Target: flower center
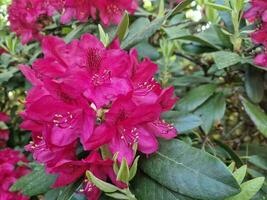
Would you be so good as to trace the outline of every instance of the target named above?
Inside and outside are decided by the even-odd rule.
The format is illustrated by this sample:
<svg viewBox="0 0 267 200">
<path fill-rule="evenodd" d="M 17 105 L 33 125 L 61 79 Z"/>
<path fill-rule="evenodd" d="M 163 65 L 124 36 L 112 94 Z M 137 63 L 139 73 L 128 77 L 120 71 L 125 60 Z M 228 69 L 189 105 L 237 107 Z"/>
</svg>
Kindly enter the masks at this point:
<svg viewBox="0 0 267 200">
<path fill-rule="evenodd" d="M 107 11 L 109 15 L 113 15 L 116 14 L 114 15 L 120 14 L 122 10 L 116 5 L 115 4 L 111 4 L 107 6 Z"/>
<path fill-rule="evenodd" d="M 112 71 L 106 70 L 104 72 L 100 74 L 101 73 L 97 74 L 99 73 L 94 74 L 91 80 L 94 86 L 99 86 L 110 82 L 111 72 Z"/>
<path fill-rule="evenodd" d="M 139 132 L 137 128 L 135 127 L 131 128 L 133 129 L 128 130 L 122 127 L 122 128 L 119 129 L 120 139 L 122 139 L 124 142 L 130 146 L 131 146 L 135 143 L 138 143 L 139 137 Z"/>
<path fill-rule="evenodd" d="M 72 124 L 73 124 L 74 119 L 74 115 L 70 112 L 65 113 L 67 114 L 55 114 L 53 120 L 53 124 L 54 122 L 55 126 L 62 128 L 73 128 Z"/>
<path fill-rule="evenodd" d="M 95 72 L 98 71 L 101 63 L 102 57 L 102 50 L 95 48 L 89 48 L 87 54 L 87 64 L 88 70 Z"/>
</svg>

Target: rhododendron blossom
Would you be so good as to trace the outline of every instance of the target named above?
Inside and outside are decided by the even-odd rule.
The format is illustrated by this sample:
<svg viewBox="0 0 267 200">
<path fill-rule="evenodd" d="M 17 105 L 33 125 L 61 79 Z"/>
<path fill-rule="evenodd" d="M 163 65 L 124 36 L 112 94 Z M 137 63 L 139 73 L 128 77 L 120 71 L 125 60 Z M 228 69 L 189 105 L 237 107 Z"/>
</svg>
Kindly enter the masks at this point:
<svg viewBox="0 0 267 200">
<path fill-rule="evenodd" d="M 8 10 L 11 29 L 14 32 L 21 37 L 23 45 L 33 40 L 41 40 L 42 36 L 41 32 L 45 26 L 46 26 L 51 23 L 51 17 L 54 13 L 54 8 L 48 4 L 49 3 L 45 0 L 13 0 L 11 5 L 10 5 Z"/>
<path fill-rule="evenodd" d="M 176 137 L 176 129 L 171 125 L 160 119 L 161 113 L 170 110 L 178 100 L 174 95 L 174 87 L 164 88 L 153 78 L 157 70 L 157 66 L 147 58 L 140 62 L 136 50 L 132 50 L 128 53 L 120 48 L 117 41 L 106 48 L 94 35 L 86 34 L 79 39 L 67 44 L 60 38 L 50 36 L 43 39 L 42 46 L 44 57 L 36 60 L 31 67 L 21 65 L 20 69 L 27 79 L 32 83 L 33 87 L 28 93 L 25 104 L 26 110 L 20 114 L 25 121 L 20 125 L 24 129 L 32 131 L 33 141 L 25 148 L 33 153 L 33 157 L 39 162 L 45 164 L 47 173 L 59 174 L 53 187 L 58 187 L 66 185 L 75 181 L 85 174 L 88 169 L 96 176 L 103 180 L 109 179 L 119 187 L 126 187 L 120 182 L 116 181 L 116 175 L 113 169 L 113 159 L 103 159 L 99 151 L 100 147 L 105 146 L 112 155 L 116 154 L 119 164 L 124 157 L 130 166 L 135 158 L 136 150 L 147 155 L 154 153 L 158 148 L 157 136 L 167 139 Z M 101 193 L 98 189 L 86 180 L 82 191 L 91 199 L 97 199 Z"/>
<path fill-rule="evenodd" d="M 251 34 L 252 41 L 256 44 L 262 44 L 266 50 L 267 44 L 267 2 L 264 0 L 251 0 L 251 7 L 243 16 L 251 22 L 259 21 L 261 25 L 259 26 L 261 27 Z M 254 59 L 255 64 L 262 66 L 267 67 L 267 53 L 265 52 L 264 52 L 255 57 L 255 61 Z"/>
<path fill-rule="evenodd" d="M 3 147 L 7 146 L 6 145 L 7 140 L 8 142 L 9 136 L 9 132 L 5 124 L 4 123 L 9 121 L 10 120 L 8 116 L 9 115 L 4 114 L 6 113 L 0 112 L 0 148 Z"/>
<path fill-rule="evenodd" d="M 1 170 L 0 177 L 0 181 L 1 179 L 0 186 L 0 199 L 3 200 L 28 200 L 29 198 L 22 195 L 22 194 L 14 192 L 10 192 L 9 190 L 11 186 L 15 183 L 17 179 L 29 173 L 29 169 L 27 167 L 23 166 L 18 166 L 18 162 L 27 162 L 26 158 L 18 151 L 7 148 L 6 149 L 0 150 L 0 172 Z"/>
<path fill-rule="evenodd" d="M 23 45 L 31 41 L 36 40 L 41 41 L 43 37 L 44 33 L 43 34 L 44 28 L 53 22 L 53 16 L 58 12 L 61 16 L 60 23 L 67 24 L 73 19 L 77 20 L 81 22 L 87 22 L 89 18 L 97 19 L 98 15 L 104 25 L 117 24 L 119 23 L 121 19 L 124 12 L 127 11 L 132 14 L 137 9 L 138 5 L 136 0 L 78 0 L 80 1 L 74 0 L 13 0 L 8 10 L 9 15 L 9 19 L 11 26 L 11 30 L 21 37 Z"/>
</svg>

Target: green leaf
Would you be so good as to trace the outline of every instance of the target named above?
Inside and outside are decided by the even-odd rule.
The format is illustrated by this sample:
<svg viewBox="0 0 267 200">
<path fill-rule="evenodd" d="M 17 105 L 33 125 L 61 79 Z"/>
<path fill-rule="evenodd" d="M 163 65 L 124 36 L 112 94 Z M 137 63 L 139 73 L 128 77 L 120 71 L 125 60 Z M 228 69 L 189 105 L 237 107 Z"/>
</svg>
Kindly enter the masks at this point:
<svg viewBox="0 0 267 200">
<path fill-rule="evenodd" d="M 65 187 L 60 190 L 59 195 L 57 199 L 58 200 L 70 200 L 77 190 L 82 183 L 82 180 L 78 180 L 80 181 L 76 181 L 75 183 L 69 184 L 69 185 Z"/>
<path fill-rule="evenodd" d="M 135 176 L 137 172 L 138 164 L 138 163 L 140 156 L 137 156 L 134 161 L 132 165 L 130 170 L 130 174 L 129 181 L 131 181 Z"/>
<path fill-rule="evenodd" d="M 159 8 L 158 15 L 159 17 L 163 17 L 164 15 L 164 3 L 165 5 L 164 0 L 160 0 Z"/>
<path fill-rule="evenodd" d="M 142 173 L 138 173 L 137 177 L 135 178 L 133 183 L 132 184 L 132 189 L 134 192 L 138 200 L 193 200 L 193 199 L 174 192 L 168 189 Z"/>
<path fill-rule="evenodd" d="M 129 24 L 129 16 L 127 12 L 125 12 L 123 17 L 118 27 L 116 32 L 116 36 L 118 36 L 119 40 L 122 41 L 123 41 L 124 38 L 128 30 Z"/>
<path fill-rule="evenodd" d="M 267 116 L 265 112 L 258 106 L 250 102 L 244 98 L 242 98 L 242 103 L 245 109 L 245 110 L 249 116 L 256 126 L 259 131 L 266 137 L 267 137 Z"/>
<path fill-rule="evenodd" d="M 14 67 L 15 68 L 13 68 L 6 70 L 5 71 L 0 73 L 0 84 L 2 84 L 4 82 L 9 81 L 9 79 L 11 79 L 14 75 L 15 73 L 19 71 L 18 69 Z"/>
<path fill-rule="evenodd" d="M 49 191 L 45 193 L 44 198 L 44 200 L 57 200 L 57 198 L 59 194 L 61 188 L 54 188 L 56 189 L 49 190 Z"/>
<path fill-rule="evenodd" d="M 218 50 L 222 49 L 219 46 L 215 45 L 212 43 L 211 43 L 207 40 L 196 35 L 184 35 L 186 36 L 182 36 L 173 38 L 170 39 L 175 39 L 186 40 L 198 43 L 204 46 L 205 46 Z"/>
<path fill-rule="evenodd" d="M 206 101 L 215 91 L 217 87 L 215 84 L 206 84 L 201 86 L 200 86 L 189 91 L 186 96 L 181 99 L 178 103 L 177 105 L 177 109 L 183 111 L 192 111 L 194 110 Z"/>
<path fill-rule="evenodd" d="M 243 181 L 246 175 L 247 167 L 247 165 L 245 165 L 236 170 L 233 174 L 238 183 L 241 184 Z"/>
<path fill-rule="evenodd" d="M 125 200 L 129 200 L 129 198 L 125 195 L 121 193 L 109 193 L 111 194 L 107 193 L 106 194 L 106 195 L 113 198 L 114 199 L 120 199 Z"/>
<path fill-rule="evenodd" d="M 196 199 L 215 200 L 223 199 L 234 195 L 240 192 L 239 186 L 235 179 L 224 163 L 215 157 L 199 149 L 194 148 L 178 140 L 174 139 L 170 141 L 160 141 L 160 149 L 153 155 L 149 159 L 145 160 L 141 163 L 141 168 L 147 175 L 166 187 L 174 191 Z"/>
<path fill-rule="evenodd" d="M 100 41 L 107 47 L 110 41 L 109 39 L 109 35 L 105 33 L 104 29 L 103 28 L 99 23 L 98 25 L 99 34 L 100 38 Z"/>
<path fill-rule="evenodd" d="M 46 174 L 43 166 L 38 166 L 29 174 L 20 178 L 15 184 L 13 184 L 10 190 L 13 191 L 20 191 L 25 195 L 29 196 L 33 196 L 37 195 L 42 194 L 50 190 L 50 186 L 54 183 L 55 179 L 55 176 L 47 174 Z"/>
<path fill-rule="evenodd" d="M 215 122 L 219 122 L 223 117 L 225 112 L 226 107 L 226 103 L 225 98 L 223 93 L 218 93 L 213 96 L 206 102 L 200 107 L 195 111 L 195 114 L 199 115 L 203 122 L 204 122 L 201 126 L 206 134 L 208 134 L 212 128 Z"/>
<path fill-rule="evenodd" d="M 264 182 L 265 178 L 263 177 L 259 177 L 246 182 L 242 184 L 241 185 L 241 192 L 239 194 L 232 197 L 225 199 L 228 200 L 250 200 L 261 188 Z"/>
<path fill-rule="evenodd" d="M 214 52 L 213 55 L 214 60 L 218 68 L 219 69 L 223 69 L 231 66 L 241 62 L 242 60 L 242 58 L 237 54 L 232 52 L 224 51 L 217 51 L 219 52 Z"/>
<path fill-rule="evenodd" d="M 87 171 L 86 174 L 87 178 L 97 187 L 102 191 L 104 192 L 111 193 L 116 191 L 120 188 L 118 188 L 115 186 L 111 184 L 105 182 L 100 179 L 99 179 L 93 175 L 90 171 Z"/>
<path fill-rule="evenodd" d="M 258 155 L 253 155 L 255 156 L 250 156 L 248 160 L 249 162 L 262 169 L 267 171 L 267 156 L 265 157 Z"/>
<path fill-rule="evenodd" d="M 235 162 L 232 162 L 228 167 L 228 168 L 232 173 L 234 171 L 235 167 Z"/>
<path fill-rule="evenodd" d="M 243 166 L 243 162 L 242 161 L 233 149 L 221 141 L 219 140 L 214 140 L 217 145 L 218 145 L 226 151 L 231 157 L 234 161 L 233 164 L 234 162 L 234 168 L 236 163 L 237 167 L 241 167 Z"/>
<path fill-rule="evenodd" d="M 121 163 L 120 168 L 117 175 L 117 180 L 124 182 L 124 183 L 128 183 L 129 181 L 130 174 L 129 167 L 127 163 L 127 160 L 124 158 L 123 158 Z"/>
<path fill-rule="evenodd" d="M 184 0 L 180 2 L 168 15 L 169 16 L 175 15 L 176 14 L 182 11 L 189 5 L 194 1 L 192 0 Z"/>
<path fill-rule="evenodd" d="M 194 84 L 199 84 L 197 85 L 205 83 L 210 83 L 213 81 L 209 78 L 200 76 L 196 76 L 192 75 L 193 76 L 188 76 L 176 77 L 174 78 L 172 84 L 175 86 L 181 86 L 185 87 L 186 86 L 190 86 Z"/>
<path fill-rule="evenodd" d="M 196 115 L 191 114 L 187 114 L 178 117 L 177 120 L 173 121 L 174 126 L 178 131 L 179 134 L 188 132 L 189 131 L 200 126 L 203 122 L 202 122 L 201 118 Z"/>
<path fill-rule="evenodd" d="M 65 36 L 65 39 L 64 39 L 66 43 L 72 42 L 71 41 L 75 38 L 76 38 L 79 33 L 80 32 L 81 32 L 84 27 L 84 25 L 80 25 L 78 26 L 72 30 L 69 34 Z"/>
<path fill-rule="evenodd" d="M 209 2 L 205 2 L 205 6 L 206 5 L 217 10 L 222 11 L 232 11 L 232 9 L 226 6 L 222 5 Z"/>
<path fill-rule="evenodd" d="M 160 17 L 150 22 L 147 18 L 138 18 L 130 27 L 128 35 L 124 41 L 122 42 L 121 47 L 124 49 L 128 49 L 135 45 L 141 41 L 148 39 L 151 36 L 160 28 L 165 19 L 165 17 Z"/>
<path fill-rule="evenodd" d="M 260 70 L 256 68 L 248 66 L 246 70 L 245 82 L 245 86 L 246 92 L 250 100 L 254 103 L 259 103 L 262 101 L 264 94 L 264 83 L 263 85 L 264 79 L 264 73 Z"/>
<path fill-rule="evenodd" d="M 156 48 L 151 45 L 147 42 L 141 42 L 139 43 L 132 48 L 136 48 L 138 52 L 138 55 L 140 59 L 145 59 L 143 58 L 148 57 L 152 60 L 155 60 L 159 58 L 160 56 L 160 55 Z"/>
</svg>

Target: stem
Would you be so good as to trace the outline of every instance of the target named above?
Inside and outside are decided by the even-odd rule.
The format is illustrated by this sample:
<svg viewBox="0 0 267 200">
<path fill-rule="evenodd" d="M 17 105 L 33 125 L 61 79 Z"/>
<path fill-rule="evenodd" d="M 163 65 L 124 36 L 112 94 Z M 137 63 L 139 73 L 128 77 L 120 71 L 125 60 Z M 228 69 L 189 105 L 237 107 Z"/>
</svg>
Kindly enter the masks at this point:
<svg viewBox="0 0 267 200">
<path fill-rule="evenodd" d="M 187 56 L 181 53 L 176 52 L 175 55 L 183 58 L 186 59 L 191 62 L 201 67 L 203 71 L 205 76 L 208 76 L 208 70 L 207 65 L 206 65 L 200 61 L 199 60 L 195 60 L 194 58 Z"/>
</svg>

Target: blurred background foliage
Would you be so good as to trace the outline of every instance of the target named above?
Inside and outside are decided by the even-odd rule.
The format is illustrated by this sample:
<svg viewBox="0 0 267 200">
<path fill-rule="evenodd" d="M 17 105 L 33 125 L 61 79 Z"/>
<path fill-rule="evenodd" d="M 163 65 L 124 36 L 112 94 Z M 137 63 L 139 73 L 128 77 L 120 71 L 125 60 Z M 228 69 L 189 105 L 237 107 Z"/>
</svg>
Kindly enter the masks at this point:
<svg viewBox="0 0 267 200">
<path fill-rule="evenodd" d="M 140 2 L 140 6 L 134 16 L 130 16 L 130 26 L 122 44 L 123 48 L 128 49 L 133 47 L 138 49 L 140 58 L 149 57 L 158 64 L 160 69 L 157 78 L 166 87 L 174 84 L 176 93 L 180 100 L 172 111 L 163 116 L 165 120 L 173 123 L 180 133 L 179 138 L 189 144 L 211 153 L 229 165 L 234 162 L 238 168 L 247 165 L 246 174 L 246 180 L 261 176 L 266 177 L 267 171 L 267 97 L 266 93 L 267 79 L 266 69 L 253 64 L 253 56 L 262 51 L 261 47 L 253 45 L 249 37 L 255 26 L 247 23 L 242 17 L 244 11 L 248 6 L 248 2 L 241 0 L 185 0 L 170 17 L 159 22 L 154 22 L 165 14 L 176 5 L 172 2 L 157 0 L 145 0 Z M 30 134 L 20 129 L 19 125 L 21 121 L 18 113 L 22 111 L 26 92 L 30 87 L 18 70 L 18 64 L 30 64 L 41 55 L 40 46 L 36 41 L 24 46 L 20 43 L 20 39 L 10 32 L 6 11 L 10 0 L 1 0 L 0 5 L 0 111 L 6 112 L 12 117 L 8 125 L 11 135 L 8 146 L 23 150 L 23 146 L 29 142 Z M 103 41 L 112 39 L 116 30 L 116 26 L 106 28 L 100 27 L 90 21 L 83 23 L 76 22 L 66 25 L 59 25 L 59 16 L 54 16 L 54 22 L 44 29 L 45 34 L 51 34 L 64 37 L 67 42 L 87 32 L 98 35 Z M 267 199 L 267 181 L 253 199 Z M 130 37 L 139 38 L 137 42 L 129 42 Z M 140 36 L 140 32 L 147 34 Z M 241 197 L 233 199 L 247 199 Z"/>
</svg>

